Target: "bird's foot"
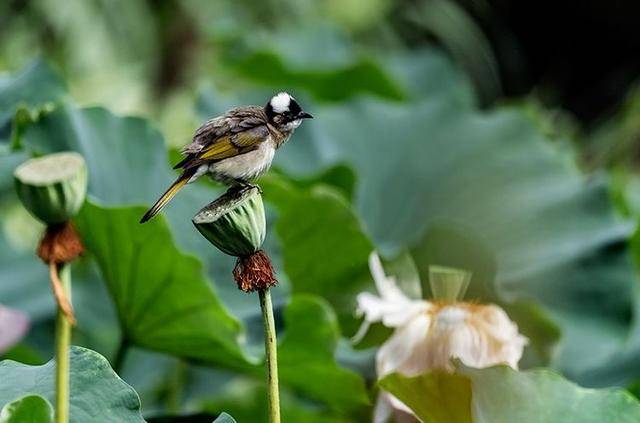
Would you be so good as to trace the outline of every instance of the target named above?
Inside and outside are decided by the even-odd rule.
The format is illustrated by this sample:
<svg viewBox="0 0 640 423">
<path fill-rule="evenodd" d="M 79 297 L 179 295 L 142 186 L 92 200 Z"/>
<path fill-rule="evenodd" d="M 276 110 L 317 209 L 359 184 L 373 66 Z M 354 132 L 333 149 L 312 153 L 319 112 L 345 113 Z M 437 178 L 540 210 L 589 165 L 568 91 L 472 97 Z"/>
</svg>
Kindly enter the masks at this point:
<svg viewBox="0 0 640 423">
<path fill-rule="evenodd" d="M 262 189 L 259 185 L 244 181 L 238 181 L 234 186 L 233 184 L 232 189 L 238 194 L 244 193 L 247 190 L 255 188 L 258 189 L 259 193 L 261 194 L 263 193 Z"/>
<path fill-rule="evenodd" d="M 259 193 L 262 194 L 263 192 L 262 188 L 259 185 L 255 184 L 250 184 L 250 187 L 253 188 L 257 188 Z"/>
</svg>

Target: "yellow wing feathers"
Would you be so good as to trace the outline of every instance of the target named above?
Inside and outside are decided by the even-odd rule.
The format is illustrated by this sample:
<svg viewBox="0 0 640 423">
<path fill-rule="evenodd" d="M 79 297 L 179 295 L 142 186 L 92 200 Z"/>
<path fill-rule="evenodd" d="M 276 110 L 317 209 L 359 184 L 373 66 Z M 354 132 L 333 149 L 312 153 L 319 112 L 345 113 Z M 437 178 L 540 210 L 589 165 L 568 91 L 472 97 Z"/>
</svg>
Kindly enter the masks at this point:
<svg viewBox="0 0 640 423">
<path fill-rule="evenodd" d="M 227 136 L 218 140 L 214 143 L 204 148 L 197 157 L 201 160 L 219 160 L 235 156 L 252 150 L 261 142 L 265 140 L 264 135 L 251 131 L 245 131 L 231 136 Z"/>
<path fill-rule="evenodd" d="M 200 160 L 220 160 L 226 158 L 232 157 L 240 153 L 240 148 L 233 143 L 231 141 L 230 137 L 225 137 L 206 147 L 199 153 L 194 157 Z"/>
<path fill-rule="evenodd" d="M 141 219 L 139 223 L 144 223 L 152 218 L 163 209 L 166 205 L 177 193 L 189 180 L 195 172 L 190 170 L 186 170 L 181 176 L 177 178 L 174 182 L 156 202 L 145 214 Z"/>
</svg>

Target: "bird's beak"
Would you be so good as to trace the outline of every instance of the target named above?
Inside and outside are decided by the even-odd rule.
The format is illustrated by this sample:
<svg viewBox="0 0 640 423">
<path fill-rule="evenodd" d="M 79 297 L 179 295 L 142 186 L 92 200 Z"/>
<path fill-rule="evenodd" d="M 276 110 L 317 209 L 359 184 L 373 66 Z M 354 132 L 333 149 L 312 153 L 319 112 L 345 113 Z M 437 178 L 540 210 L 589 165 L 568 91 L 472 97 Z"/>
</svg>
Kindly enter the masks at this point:
<svg viewBox="0 0 640 423">
<path fill-rule="evenodd" d="M 298 118 L 303 119 L 313 119 L 313 116 L 310 114 L 306 112 L 303 111 L 298 114 Z"/>
</svg>

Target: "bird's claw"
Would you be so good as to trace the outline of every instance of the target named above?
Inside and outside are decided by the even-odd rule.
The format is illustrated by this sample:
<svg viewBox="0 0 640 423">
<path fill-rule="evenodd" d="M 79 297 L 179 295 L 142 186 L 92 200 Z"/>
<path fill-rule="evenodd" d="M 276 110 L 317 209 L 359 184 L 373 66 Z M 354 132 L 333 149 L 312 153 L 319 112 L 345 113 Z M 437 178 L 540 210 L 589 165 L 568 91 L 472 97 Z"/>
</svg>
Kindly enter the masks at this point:
<svg viewBox="0 0 640 423">
<path fill-rule="evenodd" d="M 234 189 L 237 190 L 238 195 L 239 194 L 245 192 L 245 191 L 250 189 L 254 189 L 254 188 L 258 190 L 261 195 L 263 192 L 262 188 L 258 185 L 247 182 L 242 182 L 235 185 L 234 184 Z"/>
</svg>

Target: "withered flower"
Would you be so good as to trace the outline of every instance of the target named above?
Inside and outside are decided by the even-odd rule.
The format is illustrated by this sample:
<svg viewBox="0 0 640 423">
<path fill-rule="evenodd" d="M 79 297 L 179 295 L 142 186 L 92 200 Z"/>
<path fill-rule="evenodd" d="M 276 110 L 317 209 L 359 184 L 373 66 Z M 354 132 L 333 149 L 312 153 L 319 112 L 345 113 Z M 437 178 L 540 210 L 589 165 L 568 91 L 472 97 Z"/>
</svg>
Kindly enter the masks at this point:
<svg viewBox="0 0 640 423">
<path fill-rule="evenodd" d="M 517 326 L 498 305 L 464 302 L 460 300 L 469 281 L 470 274 L 456 269 L 434 267 L 431 271 L 431 287 L 435 297 L 431 301 L 409 298 L 399 289 L 394 278 L 386 275 L 378 256 L 373 252 L 369 259 L 370 268 L 379 296 L 366 292 L 358 295 L 357 314 L 364 317 L 365 325 L 377 322 L 395 330 L 392 335 L 379 349 L 376 356 L 376 368 L 378 379 L 395 372 L 408 376 L 415 376 L 432 369 L 454 370 L 452 359 L 457 358 L 466 365 L 479 368 L 505 363 L 516 370 L 527 341 L 519 332 Z M 374 414 L 374 423 L 384 423 L 392 416 L 398 421 L 417 421 L 411 410 L 395 397 L 385 392 L 380 392 Z"/>
</svg>

